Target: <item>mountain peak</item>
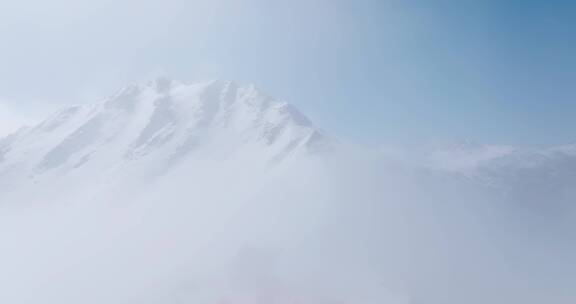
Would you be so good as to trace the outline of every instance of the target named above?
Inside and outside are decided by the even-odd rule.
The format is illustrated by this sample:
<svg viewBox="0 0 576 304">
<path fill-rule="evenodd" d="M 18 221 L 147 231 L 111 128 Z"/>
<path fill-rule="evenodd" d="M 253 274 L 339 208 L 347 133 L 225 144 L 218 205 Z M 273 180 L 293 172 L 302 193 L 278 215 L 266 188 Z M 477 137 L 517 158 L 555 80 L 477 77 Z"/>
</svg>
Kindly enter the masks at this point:
<svg viewBox="0 0 576 304">
<path fill-rule="evenodd" d="M 12 140 L 9 147 L 4 147 L 0 165 L 0 176 L 14 166 L 23 166 L 28 176 L 38 176 L 58 172 L 62 173 L 80 170 L 85 167 L 90 167 L 94 170 L 123 166 L 136 161 L 156 167 L 167 167 L 191 157 L 203 157 L 224 159 L 236 157 L 240 154 L 256 154 L 264 162 L 276 163 L 303 153 L 308 153 L 327 143 L 327 139 L 306 117 L 290 104 L 274 99 L 252 85 L 239 85 L 233 82 L 217 80 L 205 82 L 187 83 L 161 77 L 142 85 L 128 85 L 110 97 L 98 103 L 65 108 L 31 129 L 20 133 Z"/>
</svg>

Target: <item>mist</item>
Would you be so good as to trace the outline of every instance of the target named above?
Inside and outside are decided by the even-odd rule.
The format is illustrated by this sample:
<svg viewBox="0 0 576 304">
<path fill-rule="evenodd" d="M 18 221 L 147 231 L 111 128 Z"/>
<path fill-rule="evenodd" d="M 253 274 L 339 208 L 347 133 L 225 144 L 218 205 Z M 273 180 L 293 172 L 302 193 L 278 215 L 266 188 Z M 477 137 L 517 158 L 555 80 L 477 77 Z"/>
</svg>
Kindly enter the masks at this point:
<svg viewBox="0 0 576 304">
<path fill-rule="evenodd" d="M 294 106 L 271 97 L 255 86 L 226 81 L 185 82 L 161 78 L 142 84 L 129 85 L 97 103 L 65 107 L 39 123 L 0 139 L 0 303 L 140 303 L 247 303 L 339 303 L 441 304 L 452 303 L 572 303 L 576 295 L 571 285 L 576 275 L 574 263 L 574 163 L 576 156 L 572 145 L 530 150 L 515 148 L 466 144 L 421 151 L 390 153 L 341 140 L 323 131 Z"/>
<path fill-rule="evenodd" d="M 53 198 L 46 192 L 35 197 L 2 199 L 0 227 L 0 301 L 7 303 L 367 303 L 541 303 L 545 301 L 570 304 L 575 295 L 570 285 L 576 272 L 571 262 L 574 253 L 572 224 L 556 225 L 554 216 L 535 225 L 529 216 L 513 216 L 525 207 L 522 201 L 515 201 L 464 179 L 396 164 L 369 153 L 353 149 L 346 152 L 294 160 L 287 166 L 257 166 L 258 156 L 233 163 L 209 158 L 184 162 L 170 173 L 149 175 L 144 181 L 116 180 L 94 195 L 70 193 Z"/>
</svg>

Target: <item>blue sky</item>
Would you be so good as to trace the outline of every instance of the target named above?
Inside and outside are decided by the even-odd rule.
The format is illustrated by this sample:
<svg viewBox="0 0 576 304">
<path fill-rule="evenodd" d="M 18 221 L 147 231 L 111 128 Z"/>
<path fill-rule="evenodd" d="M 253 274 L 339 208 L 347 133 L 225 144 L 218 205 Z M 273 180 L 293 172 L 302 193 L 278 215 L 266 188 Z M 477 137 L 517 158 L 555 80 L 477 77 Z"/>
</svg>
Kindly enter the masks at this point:
<svg viewBox="0 0 576 304">
<path fill-rule="evenodd" d="M 293 103 L 331 134 L 374 145 L 393 142 L 405 143 L 467 139 L 483 142 L 528 145 L 547 145 L 576 141 L 576 103 L 573 83 L 576 78 L 576 3 L 571 1 L 465 0 L 379 0 L 342 1 L 316 0 L 275 1 L 255 0 L 131 0 L 121 1 L 23 0 L 16 3 L 0 3 L 0 102 L 23 116 L 40 116 L 60 105 L 91 101 L 108 95 L 127 82 L 142 81 L 160 74 L 185 79 L 223 78 L 256 84 L 275 96 Z"/>
</svg>

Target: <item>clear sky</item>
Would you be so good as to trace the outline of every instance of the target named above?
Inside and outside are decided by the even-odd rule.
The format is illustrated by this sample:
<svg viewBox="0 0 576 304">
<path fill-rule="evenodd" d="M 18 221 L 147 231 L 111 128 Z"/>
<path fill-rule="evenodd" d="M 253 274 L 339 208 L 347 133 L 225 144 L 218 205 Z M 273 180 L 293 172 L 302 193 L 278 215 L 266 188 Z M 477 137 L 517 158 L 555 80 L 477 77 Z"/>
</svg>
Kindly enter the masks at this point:
<svg viewBox="0 0 576 304">
<path fill-rule="evenodd" d="M 59 105 L 93 101 L 110 94 L 127 82 L 141 81 L 160 75 L 189 80 L 218 78 L 256 84 L 271 94 L 294 104 L 330 133 L 364 143 L 413 142 L 432 140 L 470 139 L 482 142 L 536 145 L 576 142 L 576 95 L 574 87 L 576 78 L 576 2 L 568 0 L 537 1 L 533 0 L 304 0 L 282 1 L 260 0 L 51 0 L 0 1 L 0 108 L 10 108 L 19 117 L 37 117 Z"/>
</svg>

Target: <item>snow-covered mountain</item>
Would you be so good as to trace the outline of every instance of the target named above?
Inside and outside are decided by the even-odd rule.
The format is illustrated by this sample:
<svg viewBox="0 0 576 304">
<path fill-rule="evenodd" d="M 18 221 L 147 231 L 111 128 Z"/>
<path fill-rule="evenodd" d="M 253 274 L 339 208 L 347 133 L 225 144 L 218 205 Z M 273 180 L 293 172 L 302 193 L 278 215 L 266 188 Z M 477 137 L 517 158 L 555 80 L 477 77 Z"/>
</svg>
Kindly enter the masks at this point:
<svg viewBox="0 0 576 304">
<path fill-rule="evenodd" d="M 465 142 L 426 149 L 391 149 L 385 153 L 346 145 L 328 136 L 291 105 L 268 96 L 255 87 L 220 81 L 190 83 L 158 78 L 146 84 L 130 85 L 98 103 L 66 107 L 42 122 L 0 140 L 0 303 L 106 303 L 115 304 L 136 303 L 277 304 L 292 303 L 389 304 L 422 303 L 541 303 L 555 296 L 555 303 L 571 303 L 571 286 L 561 285 L 576 279 L 576 271 L 570 262 L 575 250 L 570 244 L 576 185 L 576 148 L 571 145 L 544 149 L 525 149 Z M 536 247 L 541 243 L 563 249 L 542 253 Z M 546 220 L 536 223 L 522 213 L 540 214 Z M 538 298 L 523 291 L 538 290 Z M 544 269 L 550 276 L 539 275 Z"/>
<path fill-rule="evenodd" d="M 509 145 L 503 145 L 483 144 L 471 141 L 460 141 L 455 143 L 420 146 L 386 148 L 379 150 L 383 158 L 393 162 L 431 172 L 443 173 L 458 177 L 465 178 L 483 185 L 505 188 L 511 186 L 514 178 L 527 180 L 530 176 L 544 179 L 554 176 L 565 181 L 573 181 L 574 164 L 576 164 L 576 145 L 566 145 L 537 148 L 517 147 Z"/>
<path fill-rule="evenodd" d="M 64 178 L 77 179 L 84 176 L 93 180 L 97 176 L 107 180 L 123 176 L 131 178 L 164 174 L 190 158 L 246 161 L 257 158 L 260 164 L 277 165 L 292 158 L 326 148 L 330 140 L 302 114 L 290 104 L 273 99 L 252 85 L 245 86 L 226 81 L 213 81 L 189 84 L 164 78 L 160 78 L 142 85 L 129 85 L 114 95 L 94 104 L 67 107 L 59 111 L 38 125 L 24 129 L 0 141 L 0 187 L 33 183 L 40 184 Z"/>
<path fill-rule="evenodd" d="M 502 189 L 512 189 L 520 183 L 532 183 L 532 188 L 545 188 L 548 183 L 563 187 L 567 184 L 576 184 L 576 145 L 566 145 L 541 148 L 530 148 L 496 145 L 487 145 L 468 142 L 444 146 L 426 151 L 420 159 L 419 165 L 430 170 L 450 173 L 467 178 L 480 184 L 491 186 Z"/>
<path fill-rule="evenodd" d="M 254 87 L 219 81 L 189 84 L 165 79 L 158 79 L 143 85 L 132 85 L 97 103 L 62 109 L 38 125 L 23 129 L 3 139 L 0 145 L 0 237 L 5 240 L 0 246 L 0 302 L 27 303 L 38 301 L 50 303 L 261 303 L 358 303 L 380 303 L 392 297 L 386 288 L 381 288 L 368 262 L 358 262 L 349 267 L 345 261 L 359 254 L 350 246 L 351 239 L 337 240 L 343 225 L 339 217 L 347 214 L 350 206 L 337 207 L 338 196 L 351 187 L 365 187 L 343 169 L 329 169 L 330 153 L 337 144 L 291 105 L 275 100 Z M 359 279 L 336 274 L 344 269 L 352 275 L 369 277 Z M 25 288 L 33 288 L 37 292 L 21 295 Z M 365 230 L 363 224 L 346 231 Z M 330 258 L 323 256 L 326 249 L 334 252 Z M 21 255 L 23 251 L 43 254 Z"/>
<path fill-rule="evenodd" d="M 62 109 L 37 125 L 21 129 L 17 132 L 0 140 L 0 189 L 22 185 L 52 183 L 56 180 L 99 176 L 108 182 L 121 176 L 132 179 L 158 176 L 169 172 L 190 159 L 216 160 L 267 166 L 279 165 L 292 159 L 333 148 L 335 142 L 290 104 L 274 99 L 252 85 L 241 85 L 228 81 L 213 81 L 189 83 L 159 77 L 147 83 L 127 86 L 112 96 L 93 104 L 73 106 Z M 507 187 L 518 182 L 514 176 L 532 175 L 540 177 L 566 175 L 563 179 L 572 179 L 571 163 L 576 163 L 576 148 L 572 145 L 539 149 L 522 149 L 511 146 L 487 145 L 465 141 L 452 144 L 419 149 L 403 148 L 381 153 L 383 159 L 424 170 L 457 175 L 475 180 L 479 183 Z"/>
</svg>

